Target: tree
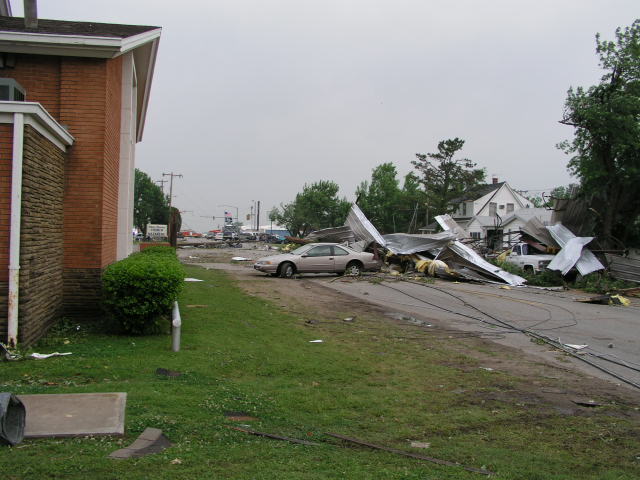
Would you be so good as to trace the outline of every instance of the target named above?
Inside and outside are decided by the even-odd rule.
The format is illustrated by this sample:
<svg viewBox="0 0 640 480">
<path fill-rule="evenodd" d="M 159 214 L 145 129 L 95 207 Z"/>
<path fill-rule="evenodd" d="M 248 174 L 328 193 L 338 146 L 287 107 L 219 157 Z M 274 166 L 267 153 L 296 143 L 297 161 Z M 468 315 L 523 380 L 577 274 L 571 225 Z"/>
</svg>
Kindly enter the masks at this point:
<svg viewBox="0 0 640 480">
<path fill-rule="evenodd" d="M 423 185 L 429 210 L 437 215 L 453 212 L 458 207 L 451 202 L 455 199 L 472 190 L 484 181 L 485 173 L 483 169 L 473 169 L 477 165 L 468 158 L 454 158 L 459 151 L 463 148 L 465 141 L 456 137 L 438 142 L 438 153 L 416 154 L 417 160 L 412 161 L 413 166 L 422 174 L 420 181 Z"/>
<path fill-rule="evenodd" d="M 396 177 L 397 173 L 395 166 L 390 163 L 384 163 L 373 169 L 372 173 L 371 182 L 364 181 L 357 187 L 356 192 L 357 204 L 370 221 L 383 233 L 391 233 L 396 231 L 395 217 L 399 212 L 401 196 L 401 191 L 399 187 L 399 183 Z"/>
<path fill-rule="evenodd" d="M 635 20 L 631 27 L 615 30 L 616 41 L 601 41 L 600 36 L 596 34 L 596 50 L 601 68 L 605 71 L 599 84 L 586 88 L 581 87 L 569 89 L 560 123 L 574 128 L 574 140 L 563 142 L 557 146 L 570 156 L 568 170 L 580 180 L 580 193 L 590 204 L 592 211 L 596 213 L 596 236 L 605 249 L 619 245 L 617 239 L 623 242 L 638 241 L 640 209 L 637 190 L 640 182 L 640 20 Z"/>
<path fill-rule="evenodd" d="M 398 231 L 410 233 L 415 232 L 419 225 L 424 221 L 428 222 L 427 218 L 429 211 L 425 193 L 420 187 L 421 183 L 419 177 L 410 171 L 405 177 L 403 187 L 401 191 L 401 198 L 398 219 L 396 219 Z"/>
<path fill-rule="evenodd" d="M 573 184 L 566 186 L 560 186 L 553 188 L 548 195 L 544 194 L 538 196 L 526 197 L 537 208 L 543 208 L 552 209 L 556 199 L 567 199 L 572 198 L 573 192 L 577 190 L 577 185 Z"/>
<path fill-rule="evenodd" d="M 140 170 L 135 169 L 134 192 L 134 226 L 146 234 L 146 227 L 148 223 L 157 224 L 167 224 L 169 217 L 169 210 L 167 200 L 159 186 L 154 183 L 148 175 Z"/>
<path fill-rule="evenodd" d="M 345 198 L 340 199 L 337 195 L 339 187 L 334 181 L 320 181 L 309 185 L 305 184 L 302 192 L 298 193 L 294 201 L 285 205 L 281 205 L 277 215 L 274 219 L 280 224 L 285 226 L 292 235 L 303 237 L 314 230 L 343 225 L 351 205 Z"/>
</svg>

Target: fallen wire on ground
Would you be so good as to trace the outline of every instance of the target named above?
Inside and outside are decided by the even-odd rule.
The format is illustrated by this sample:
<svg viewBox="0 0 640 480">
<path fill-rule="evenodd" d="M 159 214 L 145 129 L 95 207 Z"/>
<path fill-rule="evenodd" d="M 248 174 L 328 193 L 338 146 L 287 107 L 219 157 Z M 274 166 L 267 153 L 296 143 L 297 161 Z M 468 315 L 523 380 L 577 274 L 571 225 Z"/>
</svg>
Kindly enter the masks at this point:
<svg viewBox="0 0 640 480">
<path fill-rule="evenodd" d="M 640 390 L 640 384 L 617 373 L 585 357 L 585 355 L 579 355 L 570 348 L 566 347 L 559 341 L 545 335 L 533 331 L 530 329 L 538 324 L 525 328 L 521 328 L 498 318 L 493 315 L 486 312 L 471 304 L 459 296 L 448 291 L 426 283 L 413 281 L 396 277 L 393 281 L 403 281 L 433 289 L 450 296 L 460 301 L 463 305 L 476 311 L 494 321 L 492 322 L 480 317 L 449 309 L 410 294 L 392 286 L 384 283 L 384 280 L 378 284 L 391 289 L 423 303 L 447 312 L 475 320 L 494 327 L 506 328 L 509 331 L 522 333 L 538 340 L 546 343 L 569 355 L 586 363 L 601 371 L 610 375 L 625 383 Z M 588 355 L 610 361 L 600 355 L 588 353 Z M 618 362 L 612 362 L 635 371 L 635 368 L 626 366 Z M 571 325 L 564 325 L 566 326 L 555 327 L 552 329 L 564 328 Z"/>
<path fill-rule="evenodd" d="M 290 442 L 304 445 L 313 446 L 318 446 L 321 444 L 317 443 L 299 439 L 262 432 L 252 430 L 234 426 L 228 425 L 224 425 L 228 428 L 245 433 L 257 436 Z"/>
<path fill-rule="evenodd" d="M 333 433 L 326 432 L 326 435 L 352 443 L 371 448 L 381 450 L 400 455 L 427 461 L 441 465 L 458 467 L 471 472 L 487 475 L 491 475 L 495 473 L 484 469 L 480 469 L 472 467 L 469 467 L 456 463 L 427 456 L 413 453 L 373 444 L 349 437 Z"/>
</svg>

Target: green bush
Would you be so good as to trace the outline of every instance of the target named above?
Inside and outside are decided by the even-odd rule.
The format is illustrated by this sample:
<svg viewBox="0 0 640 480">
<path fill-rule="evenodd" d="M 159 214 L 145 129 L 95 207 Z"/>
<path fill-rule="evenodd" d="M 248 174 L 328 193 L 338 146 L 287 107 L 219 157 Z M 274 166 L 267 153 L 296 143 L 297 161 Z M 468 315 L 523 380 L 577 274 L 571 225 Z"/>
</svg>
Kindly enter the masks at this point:
<svg viewBox="0 0 640 480">
<path fill-rule="evenodd" d="M 103 305 L 110 321 L 115 328 L 124 333 L 139 335 L 157 333 L 162 330 L 163 323 L 171 311 L 173 303 L 177 298 L 184 284 L 184 270 L 171 247 L 152 247 L 108 266 L 103 275 Z"/>
<path fill-rule="evenodd" d="M 583 276 L 578 277 L 571 286 L 578 289 L 582 289 L 587 292 L 592 293 L 597 293 L 601 294 L 614 292 L 621 289 L 630 288 L 637 286 L 630 282 L 622 280 L 618 280 L 611 277 L 607 272 L 597 271 L 582 277 Z"/>
</svg>

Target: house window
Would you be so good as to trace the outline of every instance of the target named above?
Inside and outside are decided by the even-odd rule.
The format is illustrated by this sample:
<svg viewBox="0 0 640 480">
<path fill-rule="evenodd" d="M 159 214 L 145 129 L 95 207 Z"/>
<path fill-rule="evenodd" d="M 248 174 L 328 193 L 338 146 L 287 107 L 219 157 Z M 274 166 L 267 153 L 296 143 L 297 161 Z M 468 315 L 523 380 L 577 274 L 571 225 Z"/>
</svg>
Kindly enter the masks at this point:
<svg viewBox="0 0 640 480">
<path fill-rule="evenodd" d="M 514 211 L 514 204 L 512 203 L 507 203 L 507 214 L 515 212 Z"/>
<path fill-rule="evenodd" d="M 471 239 L 472 238 L 476 240 L 480 240 L 481 238 L 481 232 L 470 232 Z"/>
<path fill-rule="evenodd" d="M 489 216 L 496 216 L 497 212 L 497 203 L 493 202 L 490 202 L 489 205 Z"/>
</svg>

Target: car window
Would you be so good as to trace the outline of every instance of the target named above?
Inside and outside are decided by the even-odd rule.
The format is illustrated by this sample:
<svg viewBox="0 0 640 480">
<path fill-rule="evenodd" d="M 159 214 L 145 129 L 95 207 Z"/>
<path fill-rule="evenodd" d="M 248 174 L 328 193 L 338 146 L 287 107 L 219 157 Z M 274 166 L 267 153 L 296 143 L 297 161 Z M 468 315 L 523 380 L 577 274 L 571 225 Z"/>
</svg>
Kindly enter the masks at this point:
<svg viewBox="0 0 640 480">
<path fill-rule="evenodd" d="M 291 254 L 300 255 L 304 254 L 308 249 L 309 251 L 309 246 L 305 245 L 300 247 L 290 252 Z"/>
<path fill-rule="evenodd" d="M 307 252 L 307 255 L 313 257 L 328 256 L 332 255 L 331 252 L 331 247 L 332 246 L 329 245 L 325 246 L 318 246 L 311 249 Z"/>
<path fill-rule="evenodd" d="M 337 256 L 349 255 L 349 252 L 340 247 L 336 246 L 333 247 L 334 251 L 334 255 Z"/>
</svg>

